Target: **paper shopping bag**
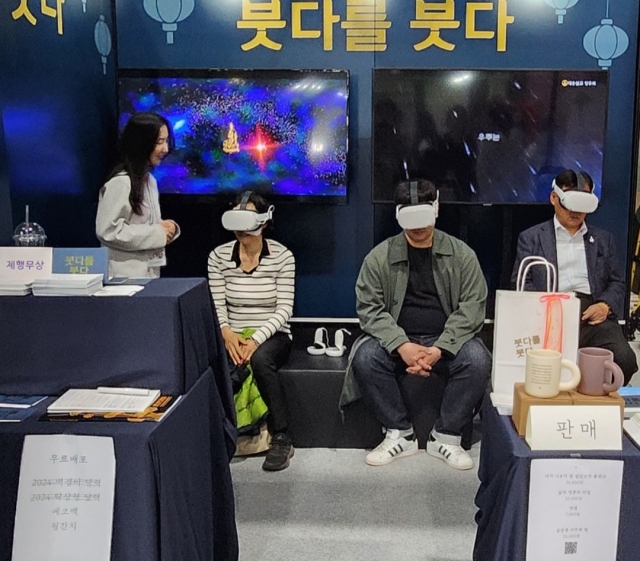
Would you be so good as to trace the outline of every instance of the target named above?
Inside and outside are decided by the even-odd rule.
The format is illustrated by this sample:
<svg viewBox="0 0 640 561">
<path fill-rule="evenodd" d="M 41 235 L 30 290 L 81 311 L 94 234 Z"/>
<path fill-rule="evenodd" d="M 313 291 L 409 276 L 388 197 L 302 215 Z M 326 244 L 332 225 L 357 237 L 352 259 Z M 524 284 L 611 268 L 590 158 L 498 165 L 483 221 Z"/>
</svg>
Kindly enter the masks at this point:
<svg viewBox="0 0 640 561">
<path fill-rule="evenodd" d="M 496 294 L 492 378 L 493 392 L 512 395 L 515 382 L 525 382 L 526 350 L 547 348 L 560 351 L 564 358 L 576 363 L 578 354 L 580 318 L 580 301 L 574 294 L 550 292 L 534 292 L 498 290 Z M 518 288 L 524 287 L 528 267 L 543 264 L 552 278 L 547 288 L 555 289 L 555 272 L 552 265 L 541 260 L 530 262 L 524 267 L 523 275 L 519 275 Z"/>
</svg>

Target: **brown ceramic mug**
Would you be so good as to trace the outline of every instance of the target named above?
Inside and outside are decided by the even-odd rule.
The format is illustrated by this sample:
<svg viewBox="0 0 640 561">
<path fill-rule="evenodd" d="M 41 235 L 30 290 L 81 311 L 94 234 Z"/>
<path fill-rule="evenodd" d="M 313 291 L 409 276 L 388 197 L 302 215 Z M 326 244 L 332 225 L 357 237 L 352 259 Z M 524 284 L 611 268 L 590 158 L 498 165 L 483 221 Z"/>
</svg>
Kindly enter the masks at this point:
<svg viewBox="0 0 640 561">
<path fill-rule="evenodd" d="M 611 392 L 618 390 L 624 383 L 624 376 L 621 369 L 613 360 L 613 353 L 609 350 L 593 347 L 579 348 L 579 354 L 578 365 L 581 372 L 581 379 L 577 389 L 578 392 L 586 395 L 601 396 L 607 395 Z"/>
</svg>

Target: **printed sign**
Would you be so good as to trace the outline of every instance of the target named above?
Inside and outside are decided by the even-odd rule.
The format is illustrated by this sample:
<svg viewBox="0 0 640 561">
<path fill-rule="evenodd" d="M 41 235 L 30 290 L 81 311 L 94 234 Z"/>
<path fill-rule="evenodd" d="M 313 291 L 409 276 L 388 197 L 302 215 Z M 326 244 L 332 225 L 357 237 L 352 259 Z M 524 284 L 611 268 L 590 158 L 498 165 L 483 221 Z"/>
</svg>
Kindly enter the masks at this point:
<svg viewBox="0 0 640 561">
<path fill-rule="evenodd" d="M 48 247 L 0 247 L 0 278 L 15 280 L 31 280 L 50 276 L 52 271 L 52 248 Z"/>
</svg>

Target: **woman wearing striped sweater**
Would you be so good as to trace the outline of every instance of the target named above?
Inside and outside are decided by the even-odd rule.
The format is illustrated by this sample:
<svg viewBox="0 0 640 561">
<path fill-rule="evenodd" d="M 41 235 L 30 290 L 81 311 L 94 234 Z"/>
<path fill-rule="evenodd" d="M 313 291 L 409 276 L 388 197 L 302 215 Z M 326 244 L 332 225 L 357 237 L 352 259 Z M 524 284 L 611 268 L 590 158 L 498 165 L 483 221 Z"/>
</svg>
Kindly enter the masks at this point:
<svg viewBox="0 0 640 561">
<path fill-rule="evenodd" d="M 226 348 L 230 358 L 235 365 L 250 364 L 261 395 L 269 409 L 268 427 L 273 439 L 262 468 L 269 471 L 275 471 L 287 468 L 294 451 L 288 433 L 288 423 L 284 397 L 280 384 L 278 370 L 288 360 L 292 344 L 290 328 L 288 322 L 293 311 L 295 264 L 293 254 L 280 243 L 262 236 L 267 223 L 263 223 L 254 231 L 234 231 L 237 240 L 219 246 L 210 253 L 208 264 L 209 284 Z M 243 194 L 238 200 L 234 208 L 255 212 L 259 216 L 270 212 L 270 207 L 262 197 L 253 192 Z M 252 331 L 251 337 L 244 338 L 241 334 L 247 330 Z"/>
</svg>

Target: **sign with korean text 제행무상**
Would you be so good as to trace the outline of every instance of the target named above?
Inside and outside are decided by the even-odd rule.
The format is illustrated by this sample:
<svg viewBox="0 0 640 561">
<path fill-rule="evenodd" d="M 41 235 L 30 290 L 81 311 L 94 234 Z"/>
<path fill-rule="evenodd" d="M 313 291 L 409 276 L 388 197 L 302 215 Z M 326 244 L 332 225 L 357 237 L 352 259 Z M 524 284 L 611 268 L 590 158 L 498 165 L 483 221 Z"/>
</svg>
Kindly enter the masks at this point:
<svg viewBox="0 0 640 561">
<path fill-rule="evenodd" d="M 48 247 L 0 247 L 0 278 L 16 280 L 31 280 L 50 276 L 52 272 L 52 248 Z"/>
</svg>

